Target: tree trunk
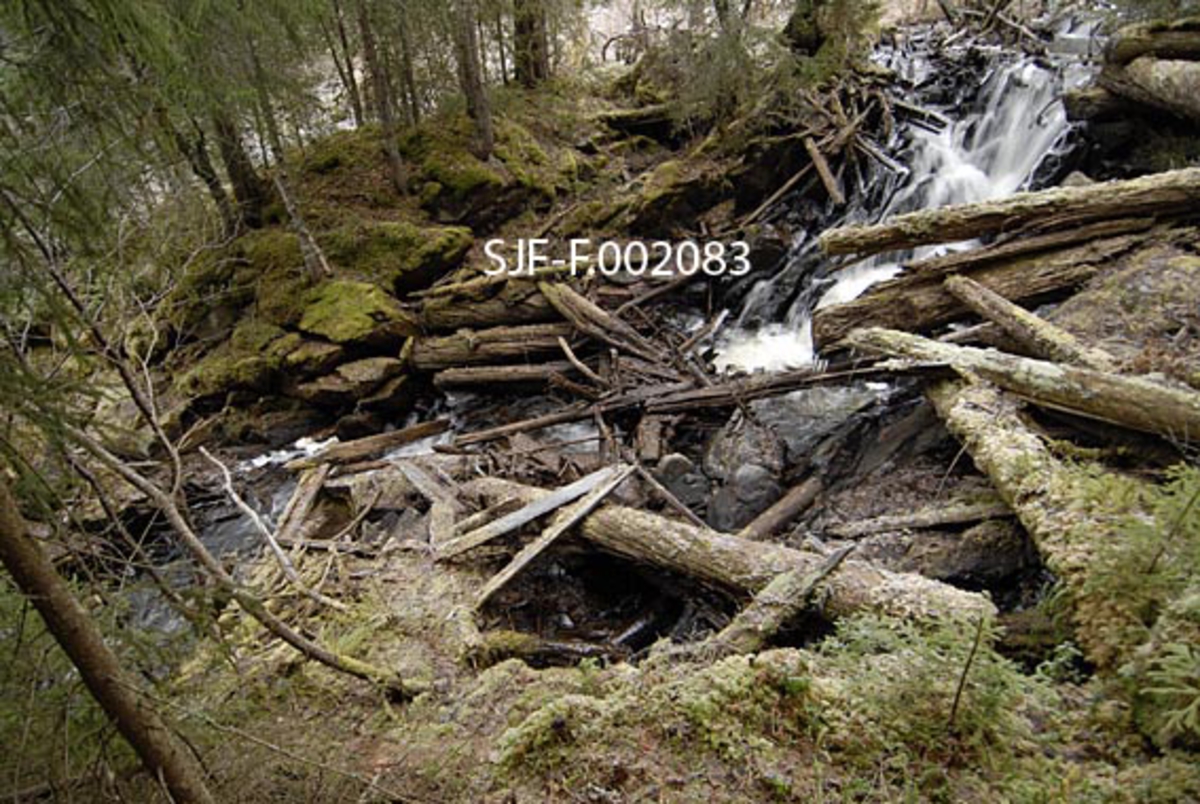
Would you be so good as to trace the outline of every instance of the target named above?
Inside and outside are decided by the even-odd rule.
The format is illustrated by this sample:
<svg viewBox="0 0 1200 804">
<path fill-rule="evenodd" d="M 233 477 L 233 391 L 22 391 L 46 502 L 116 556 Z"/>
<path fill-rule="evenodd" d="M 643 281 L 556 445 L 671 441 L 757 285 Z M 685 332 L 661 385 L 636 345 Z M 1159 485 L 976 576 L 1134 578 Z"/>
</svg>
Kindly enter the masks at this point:
<svg viewBox="0 0 1200 804">
<path fill-rule="evenodd" d="M 307 226 L 291 191 L 283 142 L 268 90 L 266 74 L 252 41 L 248 38 L 247 45 L 251 58 L 255 79 L 255 89 L 268 134 L 269 142 L 276 161 L 275 186 L 285 207 L 290 226 L 297 235 L 306 271 L 312 281 L 317 282 L 333 273 L 323 253 Z"/>
<path fill-rule="evenodd" d="M 581 522 L 581 535 L 600 548 L 639 562 L 685 575 L 733 596 L 752 596 L 781 574 L 793 570 L 804 572 L 814 571 L 824 563 L 823 556 L 770 543 L 750 541 L 634 509 L 611 505 L 593 512 Z M 853 559 L 841 565 L 840 570 L 825 581 L 828 597 L 823 611 L 833 619 L 863 611 L 877 611 L 892 615 L 920 619 L 935 619 L 948 616 L 994 614 L 996 608 L 984 597 L 912 574 L 893 573 Z M 496 478 L 480 478 L 464 485 L 464 492 L 477 492 L 493 502 L 513 497 L 529 503 L 553 493 Z"/>
<path fill-rule="evenodd" d="M 421 118 L 421 102 L 418 87 L 416 80 L 413 58 L 413 46 L 408 21 L 405 16 L 403 8 L 397 16 L 397 22 L 400 45 L 400 55 L 402 79 L 404 83 L 405 93 L 409 107 L 409 115 L 412 125 L 419 125 Z"/>
<path fill-rule="evenodd" d="M 502 83 L 507 86 L 509 82 L 509 73 L 507 63 L 507 57 L 504 32 L 503 14 L 497 7 L 494 20 L 495 24 L 495 35 L 499 58 L 499 63 Z"/>
<path fill-rule="evenodd" d="M 532 88 L 549 77 L 550 70 L 545 8 L 542 0 L 514 0 L 514 63 L 516 80 L 527 88 Z"/>
<path fill-rule="evenodd" d="M 14 500 L 5 484 L 0 481 L 0 558 L 16 585 L 37 610 L 51 633 L 78 670 L 87 688 L 123 736 L 135 750 L 151 778 L 162 781 L 173 800 L 182 804 L 212 804 L 215 800 L 207 787 L 203 770 L 194 756 L 174 735 L 163 719 L 137 694 L 138 684 L 122 667 L 93 620 L 75 598 L 37 543 L 28 536 Z"/>
<path fill-rule="evenodd" d="M 350 46 L 345 21 L 345 15 L 339 0 L 332 0 L 336 30 L 343 54 L 345 73 L 344 81 L 350 100 L 356 127 L 361 127 L 365 119 L 361 97 L 354 67 L 353 51 Z"/>
<path fill-rule="evenodd" d="M 397 131 L 390 84 L 383 62 L 376 43 L 367 0 L 357 0 L 357 14 L 365 61 L 371 77 L 377 115 L 382 128 L 383 143 L 388 164 L 390 180 L 396 191 L 402 195 L 405 191 L 406 178 L 397 143 Z"/>
<path fill-rule="evenodd" d="M 263 224 L 263 215 L 269 194 L 266 184 L 255 170 L 245 148 L 236 123 L 225 108 L 216 108 L 211 115 L 219 151 L 231 184 L 237 204 L 239 218 L 248 228 L 260 228 Z"/>
<path fill-rule="evenodd" d="M 967 316 L 969 309 L 948 291 L 937 277 L 905 274 L 896 279 L 877 285 L 861 298 L 817 310 L 813 318 L 813 339 L 818 348 L 825 348 L 858 327 L 877 326 L 925 331 Z M 1148 233 L 1107 239 L 1074 248 L 1043 254 L 1036 254 L 990 265 L 971 272 L 971 278 L 1000 295 L 1017 302 L 1042 298 L 1065 288 L 1074 288 L 1093 276 L 1112 259 L 1148 239 Z"/>
<path fill-rule="evenodd" d="M 909 213 L 875 225 L 842 227 L 828 231 L 819 237 L 821 246 L 829 254 L 857 253 L 863 255 L 924 245 L 954 242 L 1033 225 L 1043 229 L 1061 229 L 1113 218 L 1194 213 L 1200 206 L 1200 168 L 1187 168 L 1124 181 L 1105 182 L 1082 187 L 1057 188 L 1040 192 L 1021 193 L 1002 200 L 952 206 Z"/>
<path fill-rule="evenodd" d="M 573 329 L 568 323 L 495 328 L 475 331 L 462 331 L 448 336 L 419 338 L 415 341 L 410 360 L 413 368 L 423 371 L 433 371 L 464 366 L 508 362 L 515 360 L 526 362 L 533 358 L 562 354 L 557 338 L 571 336 Z"/>
<path fill-rule="evenodd" d="M 474 0 L 456 0 L 455 45 L 460 85 L 466 100 L 468 114 L 475 123 L 475 134 L 473 148 L 476 157 L 482 160 L 489 159 L 494 148 L 494 132 L 489 99 L 481 77 L 481 71 L 476 33 Z"/>
<path fill-rule="evenodd" d="M 847 345 L 866 351 L 948 364 L 959 372 L 984 379 L 1037 404 L 1188 442 L 1200 433 L 1200 393 L 1142 377 L 1128 376 L 1027 358 L 997 351 L 949 345 L 904 332 L 871 328 L 854 331 L 847 339 Z"/>
<path fill-rule="evenodd" d="M 207 149 L 207 142 L 203 129 L 193 121 L 195 139 L 189 139 L 173 124 L 165 108 L 160 108 L 158 112 L 160 124 L 173 140 L 180 153 L 186 158 L 193 173 L 205 186 L 218 210 L 226 236 L 231 236 L 236 232 L 238 219 L 232 203 L 214 167 Z"/>
</svg>

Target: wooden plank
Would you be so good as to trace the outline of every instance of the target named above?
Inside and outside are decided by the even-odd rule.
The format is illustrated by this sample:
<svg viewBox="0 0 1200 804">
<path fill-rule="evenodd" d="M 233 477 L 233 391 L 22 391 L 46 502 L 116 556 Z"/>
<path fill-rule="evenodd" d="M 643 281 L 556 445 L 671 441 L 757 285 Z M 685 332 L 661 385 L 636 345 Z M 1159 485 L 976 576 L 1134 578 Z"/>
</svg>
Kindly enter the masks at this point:
<svg viewBox="0 0 1200 804">
<path fill-rule="evenodd" d="M 511 532 L 581 497 L 607 482 L 616 470 L 611 465 L 590 474 L 535 501 L 529 503 L 517 510 L 475 530 L 455 538 L 439 547 L 437 560 L 445 560 L 482 545 L 494 539 Z"/>
<path fill-rule="evenodd" d="M 587 515 L 636 470 L 636 466 L 618 466 L 617 471 L 611 477 L 568 508 L 555 522 L 521 550 L 506 567 L 490 579 L 476 597 L 475 609 L 482 607 L 490 597 L 510 581 L 525 567 L 550 546 L 553 542 Z"/>
</svg>

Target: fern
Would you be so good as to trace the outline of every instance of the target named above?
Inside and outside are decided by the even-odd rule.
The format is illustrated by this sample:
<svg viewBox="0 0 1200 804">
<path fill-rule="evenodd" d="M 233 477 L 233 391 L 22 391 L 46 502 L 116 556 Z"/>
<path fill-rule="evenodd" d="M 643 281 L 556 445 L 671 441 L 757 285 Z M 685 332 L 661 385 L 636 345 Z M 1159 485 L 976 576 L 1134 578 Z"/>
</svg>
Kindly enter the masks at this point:
<svg viewBox="0 0 1200 804">
<path fill-rule="evenodd" d="M 1171 643 L 1163 647 L 1147 675 L 1152 686 L 1144 688 L 1145 693 L 1158 699 L 1166 708 L 1161 720 L 1160 739 L 1165 743 L 1185 735 L 1200 736 L 1200 650 L 1194 646 L 1177 643 Z"/>
</svg>

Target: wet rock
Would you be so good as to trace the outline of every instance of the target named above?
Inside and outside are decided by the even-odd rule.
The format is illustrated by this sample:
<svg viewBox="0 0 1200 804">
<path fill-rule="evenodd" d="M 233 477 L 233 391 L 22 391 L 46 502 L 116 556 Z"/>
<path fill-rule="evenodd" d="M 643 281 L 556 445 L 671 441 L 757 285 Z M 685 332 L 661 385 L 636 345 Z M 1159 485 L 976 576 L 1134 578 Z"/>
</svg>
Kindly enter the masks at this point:
<svg viewBox="0 0 1200 804">
<path fill-rule="evenodd" d="M 340 441 L 350 441 L 376 434 L 382 431 L 385 426 L 384 420 L 377 414 L 369 412 L 357 412 L 341 417 L 336 424 L 336 435 Z"/>
<path fill-rule="evenodd" d="M 690 508 L 700 507 L 704 505 L 709 493 L 709 482 L 690 459 L 678 452 L 663 457 L 660 461 L 654 475 L 679 501 Z"/>
<path fill-rule="evenodd" d="M 730 421 L 713 436 L 705 452 L 703 463 L 704 472 L 711 478 L 722 481 L 729 481 L 740 467 L 750 464 L 760 466 L 777 475 L 783 471 L 785 456 L 785 444 L 771 428 L 755 421 L 747 421 L 740 412 L 734 414 Z"/>
<path fill-rule="evenodd" d="M 738 467 L 728 481 L 712 497 L 708 506 L 708 523 L 717 530 L 733 532 L 740 529 L 778 500 L 782 491 L 777 480 L 778 474 L 758 464 L 748 463 Z"/>
<path fill-rule="evenodd" d="M 784 396 L 758 400 L 750 403 L 750 408 L 757 420 L 781 439 L 786 448 L 785 456 L 788 464 L 800 463 L 822 441 L 854 416 L 874 403 L 882 393 L 864 388 L 844 387 L 817 387 L 793 392 Z M 775 465 L 761 461 L 766 467 Z"/>
<path fill-rule="evenodd" d="M 359 399 L 358 406 L 360 410 L 377 413 L 392 417 L 403 416 L 412 410 L 417 398 L 416 381 L 409 375 L 397 375 L 388 380 L 374 392 Z"/>
</svg>

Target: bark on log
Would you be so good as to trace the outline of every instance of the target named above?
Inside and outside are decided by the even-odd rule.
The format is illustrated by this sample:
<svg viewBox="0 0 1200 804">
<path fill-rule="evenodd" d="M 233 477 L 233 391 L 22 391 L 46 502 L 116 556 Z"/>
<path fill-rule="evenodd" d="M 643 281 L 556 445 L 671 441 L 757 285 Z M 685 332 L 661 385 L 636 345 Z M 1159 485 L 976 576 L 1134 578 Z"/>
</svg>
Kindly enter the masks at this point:
<svg viewBox="0 0 1200 804">
<path fill-rule="evenodd" d="M 913 529 L 924 529 L 973 523 L 984 520 L 1011 516 L 1011 511 L 1005 503 L 998 501 L 972 504 L 941 505 L 922 509 L 911 513 L 887 515 L 830 526 L 826 530 L 830 535 L 846 539 L 859 539 L 871 535 Z"/>
<path fill-rule="evenodd" d="M 449 429 L 451 423 L 446 418 L 420 423 L 403 429 L 371 436 L 330 446 L 310 457 L 298 459 L 286 464 L 286 468 L 293 471 L 310 468 L 324 463 L 333 464 L 346 464 L 374 457 L 385 452 L 427 437 L 438 435 Z"/>
<path fill-rule="evenodd" d="M 924 245 L 960 241 L 1028 226 L 1053 216 L 1062 228 L 1113 218 L 1173 214 L 1194 214 L 1200 206 L 1200 168 L 1188 168 L 1128 180 L 1018 194 L 1002 200 L 925 210 L 899 216 L 886 222 L 873 225 L 842 227 L 825 232 L 820 238 L 821 247 L 829 254 L 859 253 L 863 255 Z"/>
<path fill-rule="evenodd" d="M 1100 77 L 1101 85 L 1112 92 L 1142 104 L 1162 110 L 1193 123 L 1200 122 L 1200 62 L 1176 60 L 1166 60 L 1143 56 L 1116 70 L 1105 70 Z"/>
<path fill-rule="evenodd" d="M 610 314 L 566 285 L 543 281 L 539 283 L 539 289 L 555 309 L 581 332 L 621 350 L 655 363 L 667 362 L 665 353 L 648 341 L 630 325 Z"/>
<path fill-rule="evenodd" d="M 511 279 L 499 286 L 488 284 L 458 292 L 426 299 L 421 306 L 420 321 L 423 330 L 431 332 L 554 321 L 560 316 L 537 289 L 533 281 Z"/>
<path fill-rule="evenodd" d="M 728 594 L 743 596 L 755 594 L 782 573 L 794 570 L 805 572 L 818 569 L 825 557 L 774 544 L 754 542 L 625 507 L 609 506 L 593 513 L 582 521 L 581 535 L 599 547 L 632 560 L 680 573 Z M 922 619 L 938 619 L 950 616 L 993 616 L 996 608 L 984 597 L 915 575 L 888 572 L 863 561 L 847 561 L 827 583 L 826 616 L 836 618 L 864 611 L 877 611 L 889 615 Z M 533 501 L 551 492 L 495 478 L 481 478 L 466 484 L 465 488 L 492 500 L 516 497 Z"/>
<path fill-rule="evenodd" d="M 421 371 L 429 371 L 518 360 L 529 360 L 558 353 L 560 349 L 557 338 L 572 335 L 572 327 L 567 324 L 538 324 L 513 327 L 502 327 L 480 330 L 464 330 L 448 336 L 419 338 L 415 340 L 410 358 L 411 367 Z"/>
<path fill-rule="evenodd" d="M 824 489 L 824 483 L 819 477 L 813 476 L 808 478 L 791 489 L 780 499 L 743 528 L 738 534 L 743 539 L 754 540 L 766 538 L 778 532 L 811 506 Z"/>
<path fill-rule="evenodd" d="M 440 389 L 492 385 L 497 383 L 512 384 L 540 384 L 548 382 L 554 374 L 562 375 L 574 371 L 574 367 L 569 361 L 555 361 L 546 363 L 526 365 L 478 366 L 444 369 L 433 376 L 434 386 Z"/>
<path fill-rule="evenodd" d="M 1121 66 L 1143 56 L 1153 56 L 1168 59 L 1200 60 L 1200 19 L 1192 18 L 1169 23 L 1152 23 L 1128 26 L 1119 30 L 1105 50 L 1106 63 Z"/>
<path fill-rule="evenodd" d="M 964 276 L 951 276 L 943 283 L 949 292 L 981 316 L 997 324 L 1016 341 L 1040 358 L 1110 372 L 1116 370 L 1116 361 L 1110 354 L 1086 346 L 1068 332 L 1013 303 Z"/>
<path fill-rule="evenodd" d="M 813 339 L 818 348 L 823 348 L 839 340 L 856 327 L 879 326 L 925 331 L 962 318 L 969 310 L 944 288 L 940 282 L 930 277 L 903 276 L 877 285 L 861 298 L 819 310 L 813 316 Z M 1064 289 L 1076 287 L 1092 277 L 1110 260 L 1148 239 L 1149 233 L 1112 238 L 1048 254 L 1027 256 L 985 267 L 973 272 L 970 276 L 981 285 L 1015 302 L 1034 300 Z"/>
<path fill-rule="evenodd" d="M 949 345 L 904 332 L 872 328 L 854 331 L 846 340 L 849 346 L 877 353 L 946 363 L 961 373 L 982 378 L 1037 404 L 1172 438 L 1186 444 L 1200 436 L 1200 393 L 1161 383 L 1145 377 L 1132 377 L 1016 356 L 991 350 Z"/>
<path fill-rule="evenodd" d="M 1048 567 L 1068 589 L 1075 616 L 1077 637 L 1088 658 L 1103 669 L 1117 666 L 1129 650 L 1144 638 L 1146 628 L 1136 612 L 1086 583 L 1098 550 L 1118 536 L 1111 513 L 1091 510 L 1101 505 L 1079 487 L 1087 473 L 1057 460 L 1038 435 L 1029 429 L 1021 418 L 1017 401 L 988 384 L 966 385 L 959 382 L 941 382 L 927 393 L 948 429 L 961 441 L 978 468 L 986 473 L 1033 540 Z"/>
</svg>

